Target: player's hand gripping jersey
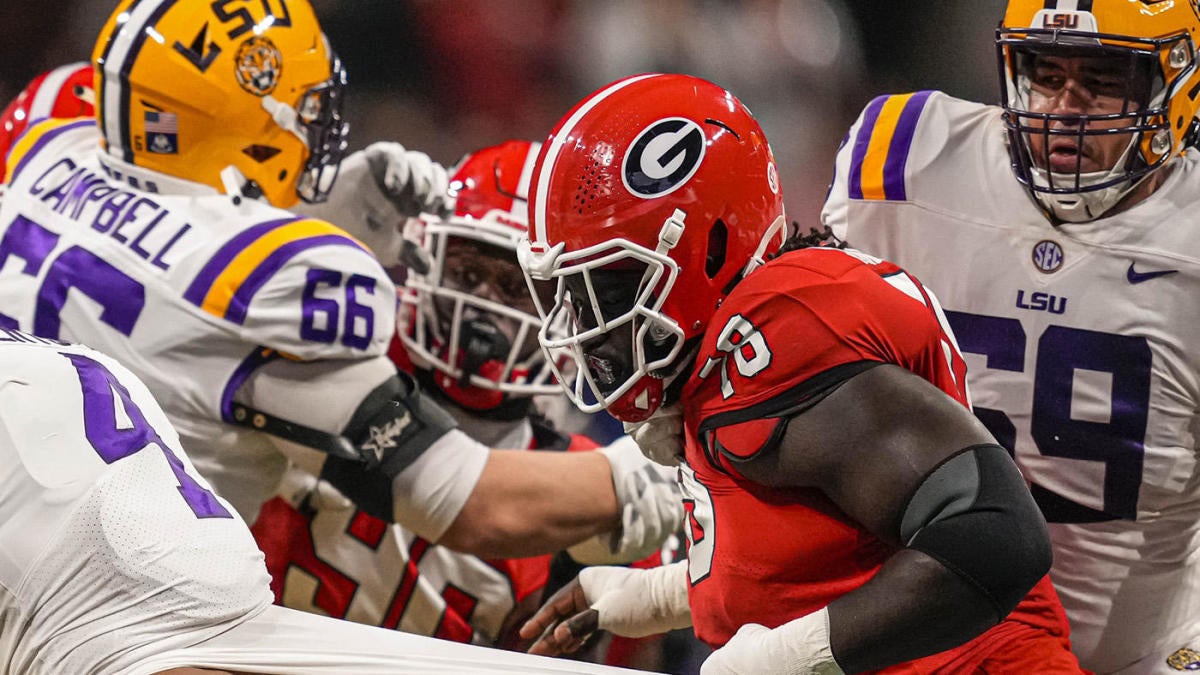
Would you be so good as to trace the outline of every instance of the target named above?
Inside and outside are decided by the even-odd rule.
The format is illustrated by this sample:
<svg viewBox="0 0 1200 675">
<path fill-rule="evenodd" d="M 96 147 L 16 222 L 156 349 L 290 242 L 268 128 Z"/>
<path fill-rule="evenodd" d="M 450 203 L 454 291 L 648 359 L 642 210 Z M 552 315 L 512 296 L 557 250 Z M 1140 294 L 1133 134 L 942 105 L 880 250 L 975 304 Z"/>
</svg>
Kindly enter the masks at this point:
<svg viewBox="0 0 1200 675">
<path fill-rule="evenodd" d="M 144 385 L 112 359 L 84 347 L 59 344 L 0 329 L 0 674 L 126 673 L 149 654 L 198 643 L 263 610 L 272 602 L 262 555 L 229 503 L 217 497 L 183 452 L 176 434 Z"/>
<path fill-rule="evenodd" d="M 1195 235 L 1200 203 L 1200 154 L 1189 148 L 1152 197 L 1126 211 L 1093 222 L 1052 225 L 1012 175 L 1000 110 L 929 91 L 875 99 L 853 127 L 840 153 L 823 221 L 856 247 L 895 260 L 938 291 L 967 362 L 976 414 L 1014 455 L 1049 523 L 1054 550 L 1052 577 L 1072 624 L 1072 643 L 1082 662 L 1105 673 L 1145 660 L 1141 667 L 1167 669 L 1168 657 L 1183 665 L 1200 666 L 1200 488 L 1195 432 L 1200 420 L 1200 356 L 1193 337 L 1200 322 L 1200 246 Z M 980 251 L 964 258 L 955 251 Z"/>
<path fill-rule="evenodd" d="M 115 171 L 101 166 L 97 157 L 98 135 L 93 120 L 49 120 L 32 126 L 13 148 L 8 161 L 10 187 L 0 207 L 0 325 L 21 328 L 43 336 L 85 342 L 116 357 L 144 380 L 172 419 L 197 466 L 250 523 L 275 488 L 287 462 L 263 434 L 221 423 L 232 420 L 234 394 L 260 365 L 275 358 L 345 360 L 383 359 L 394 325 L 395 289 L 379 264 L 361 244 L 329 223 L 301 218 L 251 199 L 232 199 L 202 185 L 161 177 L 168 185 L 126 183 Z"/>
<path fill-rule="evenodd" d="M 877 364 L 897 364 L 929 381 L 966 406 L 965 366 L 934 296 L 905 271 L 854 251 L 808 249 L 782 255 L 741 281 L 714 316 L 700 349 L 695 372 L 684 391 L 687 465 L 681 466 L 685 497 L 691 611 L 696 635 L 713 646 L 724 645 L 743 623 L 759 623 L 772 628 L 817 610 L 867 582 L 895 550 L 849 519 L 819 489 L 774 489 L 743 478 L 737 462 L 774 449 L 790 417 L 819 401 L 843 381 Z M 1039 643 L 1061 653 L 1068 629 L 1045 577 L 1006 620 L 962 647 L 891 669 L 887 672 L 967 672 L 993 658 L 1010 659 L 999 672 L 1021 672 L 1019 664 L 1035 663 Z"/>
</svg>

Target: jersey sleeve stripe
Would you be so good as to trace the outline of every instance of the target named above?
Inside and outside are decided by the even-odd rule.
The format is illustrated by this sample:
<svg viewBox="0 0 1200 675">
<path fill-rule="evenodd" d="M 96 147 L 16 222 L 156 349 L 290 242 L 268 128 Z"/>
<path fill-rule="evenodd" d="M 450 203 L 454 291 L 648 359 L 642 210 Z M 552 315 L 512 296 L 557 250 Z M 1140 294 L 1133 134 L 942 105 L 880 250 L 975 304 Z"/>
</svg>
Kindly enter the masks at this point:
<svg viewBox="0 0 1200 675">
<path fill-rule="evenodd" d="M 93 119 L 80 119 L 76 118 L 60 119 L 55 118 L 43 120 L 30 126 L 11 149 L 6 164 L 6 170 L 10 184 L 16 180 L 18 175 L 30 159 L 36 155 L 49 143 L 62 134 L 71 130 L 95 124 Z"/>
<path fill-rule="evenodd" d="M 862 123 L 855 137 L 851 157 L 851 163 L 849 171 L 849 195 L 851 199 L 863 199 L 862 177 L 863 165 L 872 136 L 884 104 L 888 101 L 888 97 L 878 97 L 869 103 L 864 111 Z"/>
<path fill-rule="evenodd" d="M 903 200 L 907 198 L 905 184 L 905 171 L 917 123 L 925 104 L 932 92 L 921 92 L 876 99 L 869 106 L 856 139 L 851 168 L 851 198 L 873 200 Z"/>
<path fill-rule="evenodd" d="M 888 157 L 884 167 L 884 190 L 888 200 L 907 200 L 905 185 L 905 171 L 917 124 L 924 106 L 933 91 L 921 91 L 912 95 L 905 104 L 889 146 Z"/>
<path fill-rule="evenodd" d="M 252 374 L 260 367 L 280 357 L 280 353 L 271 349 L 259 347 L 240 363 L 223 388 L 220 406 L 221 419 L 230 423 L 234 422 L 233 415 L 233 399 L 239 389 Z"/>
<path fill-rule="evenodd" d="M 365 246 L 332 224 L 316 220 L 289 219 L 269 222 L 252 227 L 230 240 L 204 267 L 184 294 L 185 299 L 211 314 L 239 324 L 244 322 L 248 306 L 254 295 L 284 264 L 300 252 L 317 246 L 340 245 L 355 247 L 371 255 Z"/>
<path fill-rule="evenodd" d="M 300 219 L 294 217 L 260 223 L 243 231 L 225 243 L 200 271 L 183 295 L 185 299 L 195 305 L 202 306 L 206 296 L 220 275 L 236 256 L 266 233 Z"/>
<path fill-rule="evenodd" d="M 311 236 L 291 241 L 273 251 L 241 281 L 233 295 L 224 314 L 224 318 L 238 324 L 243 324 L 253 295 L 291 259 L 303 251 L 312 248 L 323 246 L 347 246 L 357 248 L 371 255 L 367 249 L 349 236 L 342 234 L 325 234 L 317 236 Z"/>
</svg>

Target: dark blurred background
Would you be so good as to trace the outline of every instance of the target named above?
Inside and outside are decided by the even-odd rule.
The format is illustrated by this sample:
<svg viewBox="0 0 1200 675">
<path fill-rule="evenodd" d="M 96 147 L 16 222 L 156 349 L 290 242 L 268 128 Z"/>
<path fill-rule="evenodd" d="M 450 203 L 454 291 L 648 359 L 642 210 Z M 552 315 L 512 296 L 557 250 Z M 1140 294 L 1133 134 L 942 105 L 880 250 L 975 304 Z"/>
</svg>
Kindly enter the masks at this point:
<svg viewBox="0 0 1200 675">
<path fill-rule="evenodd" d="M 447 0 L 313 0 L 322 24 L 349 69 L 352 88 L 349 104 L 355 148 L 380 139 L 396 140 L 450 165 L 472 149 L 519 137 L 541 140 L 561 114 L 587 93 L 620 76 L 647 71 L 684 72 L 709 79 L 735 92 L 760 119 L 779 161 L 790 215 L 802 223 L 815 222 L 838 143 L 862 107 L 875 95 L 935 87 L 961 97 L 991 102 L 998 96 L 991 36 L 1004 10 L 1001 0 Z M 89 58 L 94 38 L 115 3 L 103 0 L 43 0 L 33 3 L 0 1 L 0 101 L 7 102 L 35 75 L 61 63 Z"/>
</svg>

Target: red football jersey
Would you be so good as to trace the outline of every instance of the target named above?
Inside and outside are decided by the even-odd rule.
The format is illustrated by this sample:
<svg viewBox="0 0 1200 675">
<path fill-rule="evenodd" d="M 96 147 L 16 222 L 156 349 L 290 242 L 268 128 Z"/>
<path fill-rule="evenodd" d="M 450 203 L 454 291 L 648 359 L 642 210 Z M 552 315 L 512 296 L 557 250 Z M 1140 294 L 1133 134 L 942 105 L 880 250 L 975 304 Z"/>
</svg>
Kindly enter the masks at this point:
<svg viewBox="0 0 1200 675">
<path fill-rule="evenodd" d="M 934 296 L 915 279 L 896 266 L 853 251 L 807 249 L 783 255 L 742 280 L 714 316 L 698 353 L 695 372 L 684 391 L 687 464 L 682 468 L 689 547 L 690 602 L 696 636 L 714 647 L 722 646 L 744 624 L 752 622 L 774 627 L 819 609 L 868 581 L 895 550 L 847 517 L 817 489 L 773 489 L 744 479 L 730 457 L 747 458 L 772 446 L 784 431 L 787 419 L 857 373 L 879 363 L 896 364 L 918 374 L 966 406 L 965 365 Z M 1046 577 L 1006 621 L 965 646 L 887 672 L 933 672 L 952 664 L 956 670 L 986 657 L 996 639 L 1047 639 L 1052 650 L 1065 651 L 1067 626 L 1059 603 Z"/>
</svg>

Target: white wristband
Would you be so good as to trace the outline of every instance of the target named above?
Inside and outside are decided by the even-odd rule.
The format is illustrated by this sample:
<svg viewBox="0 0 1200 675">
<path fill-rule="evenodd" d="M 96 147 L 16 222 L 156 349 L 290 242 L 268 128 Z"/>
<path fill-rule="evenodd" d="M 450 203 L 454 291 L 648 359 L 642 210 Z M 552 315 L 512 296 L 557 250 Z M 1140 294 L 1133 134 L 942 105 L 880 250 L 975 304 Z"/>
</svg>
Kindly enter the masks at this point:
<svg viewBox="0 0 1200 675">
<path fill-rule="evenodd" d="M 724 646 L 714 652 L 702 665 L 701 675 L 746 675 L 769 672 L 781 675 L 845 675 L 833 656 L 830 644 L 828 610 L 823 609 L 793 620 L 774 629 L 755 624 L 744 625 Z"/>
<path fill-rule="evenodd" d="M 691 626 L 691 616 L 688 601 L 686 560 L 653 569 L 636 569 L 620 567 L 589 567 L 580 572 L 578 579 L 588 602 L 599 614 L 599 628 L 624 637 L 642 637 Z"/>
</svg>

